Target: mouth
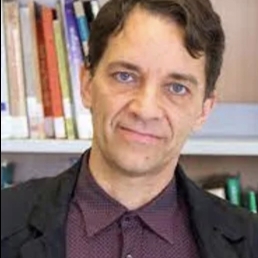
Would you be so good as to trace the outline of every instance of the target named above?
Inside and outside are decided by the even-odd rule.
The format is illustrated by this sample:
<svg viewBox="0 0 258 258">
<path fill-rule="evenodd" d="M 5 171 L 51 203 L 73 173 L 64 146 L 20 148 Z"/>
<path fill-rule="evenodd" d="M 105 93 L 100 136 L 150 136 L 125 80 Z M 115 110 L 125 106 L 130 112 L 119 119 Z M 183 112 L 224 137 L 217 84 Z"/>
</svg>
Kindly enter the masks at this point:
<svg viewBox="0 0 258 258">
<path fill-rule="evenodd" d="M 145 132 L 134 129 L 121 126 L 119 128 L 120 132 L 128 141 L 132 142 L 136 142 L 144 144 L 154 144 L 161 140 L 163 138 L 159 136 L 148 132 Z"/>
</svg>

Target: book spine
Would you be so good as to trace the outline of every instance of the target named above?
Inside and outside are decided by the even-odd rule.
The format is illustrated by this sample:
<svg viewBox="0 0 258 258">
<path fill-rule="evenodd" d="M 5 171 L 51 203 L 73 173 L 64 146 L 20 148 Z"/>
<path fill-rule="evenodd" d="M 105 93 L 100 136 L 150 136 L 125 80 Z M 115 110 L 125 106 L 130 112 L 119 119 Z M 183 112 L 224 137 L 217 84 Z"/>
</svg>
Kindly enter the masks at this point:
<svg viewBox="0 0 258 258">
<path fill-rule="evenodd" d="M 43 103 L 44 119 L 44 130 L 47 138 L 53 138 L 54 136 L 54 122 L 53 115 L 51 98 L 50 93 L 49 78 L 47 70 L 46 52 L 45 47 L 43 32 L 43 29 L 42 20 L 39 12 L 36 19 L 36 24 L 37 46 L 38 54 L 39 66 L 40 80 L 42 99 Z"/>
<path fill-rule="evenodd" d="M 6 161 L 1 161 L 1 189 L 12 186 L 13 184 L 13 180 L 14 172 L 13 165 L 10 163 Z"/>
<path fill-rule="evenodd" d="M 221 187 L 221 188 L 206 189 L 208 190 L 206 191 L 220 198 L 225 200 L 226 198 L 225 189 Z"/>
<path fill-rule="evenodd" d="M 50 7 L 42 6 L 42 14 L 43 30 L 46 53 L 47 68 L 50 88 L 50 94 L 52 105 L 54 121 L 54 129 L 56 138 L 66 138 L 65 124 L 63 110 L 62 100 L 61 89 L 58 70 L 58 66 L 57 57 L 54 40 L 53 21 L 53 11 Z"/>
<path fill-rule="evenodd" d="M 98 13 L 100 9 L 99 3 L 98 0 L 90 0 L 91 8 L 93 15 L 94 20 L 96 18 Z"/>
<path fill-rule="evenodd" d="M 38 46 L 37 29 L 37 22 L 36 5 L 35 3 L 31 1 L 28 5 L 29 11 L 31 29 L 32 41 L 32 56 L 34 67 L 34 77 L 36 104 L 37 115 L 38 125 L 38 138 L 42 139 L 46 137 L 46 135 L 44 125 L 44 116 L 43 103 L 42 88 L 40 76 L 40 71 Z"/>
<path fill-rule="evenodd" d="M 257 200 L 256 194 L 255 191 L 251 190 L 250 189 L 247 193 L 248 204 L 248 208 L 250 212 L 257 214 L 258 213 Z"/>
<path fill-rule="evenodd" d="M 229 177 L 227 180 L 226 184 L 227 194 L 227 198 L 229 202 L 235 205 L 240 206 L 241 206 L 241 190 L 240 181 L 239 177 Z"/>
<path fill-rule="evenodd" d="M 91 114 L 89 110 L 84 107 L 82 101 L 80 92 L 81 84 L 81 80 L 80 76 L 81 74 L 81 70 L 84 64 L 83 55 L 81 49 L 80 42 L 78 34 L 76 20 L 75 15 L 73 9 L 73 4 L 68 1 L 68 3 L 64 5 L 63 12 L 64 10 L 64 21 L 65 31 L 67 46 L 70 74 L 72 85 L 72 90 L 75 112 L 77 128 L 77 134 L 80 139 L 88 139 L 92 138 L 92 125 Z"/>
<path fill-rule="evenodd" d="M 73 5 L 74 7 L 77 25 L 78 27 L 79 35 L 83 48 L 84 55 L 87 61 L 88 57 L 88 47 L 89 31 L 89 27 L 85 13 L 82 2 L 79 1 L 75 1 Z"/>
<path fill-rule="evenodd" d="M 6 54 L 5 33 L 4 18 L 3 5 L 3 1 L 1 1 L 1 139 L 6 139 L 11 138 L 11 121 L 9 105 L 9 99 L 7 73 Z"/>
<path fill-rule="evenodd" d="M 43 121 L 40 121 L 39 113 L 38 106 L 39 108 L 36 91 L 35 69 L 35 65 L 33 55 L 34 57 L 33 51 L 34 51 L 32 43 L 32 33 L 31 29 L 32 27 L 29 8 L 28 6 L 24 6 L 20 8 L 21 33 L 22 43 L 23 57 L 23 61 L 25 76 L 25 84 L 26 92 L 27 106 L 29 126 L 30 138 L 42 138 Z"/>
<path fill-rule="evenodd" d="M 12 118 L 12 131 L 11 133 L 14 138 L 27 138 L 29 135 L 27 115 L 25 96 L 24 74 L 24 70 L 22 58 L 21 40 L 20 21 L 18 2 L 14 1 L 9 2 L 4 2 L 4 11 L 6 31 L 7 54 L 8 78 L 9 83 L 10 105 L 10 111 Z"/>
<path fill-rule="evenodd" d="M 61 85 L 62 94 L 63 98 L 63 104 L 65 120 L 67 134 L 67 138 L 70 139 L 75 139 L 75 133 L 73 121 L 72 110 L 72 104 L 70 92 L 70 84 L 67 64 L 65 52 L 65 46 L 64 39 L 62 35 L 62 30 L 61 25 L 62 27 L 60 20 L 54 20 L 53 24 L 54 28 L 55 43 L 56 47 L 58 62 L 59 73 Z"/>
</svg>

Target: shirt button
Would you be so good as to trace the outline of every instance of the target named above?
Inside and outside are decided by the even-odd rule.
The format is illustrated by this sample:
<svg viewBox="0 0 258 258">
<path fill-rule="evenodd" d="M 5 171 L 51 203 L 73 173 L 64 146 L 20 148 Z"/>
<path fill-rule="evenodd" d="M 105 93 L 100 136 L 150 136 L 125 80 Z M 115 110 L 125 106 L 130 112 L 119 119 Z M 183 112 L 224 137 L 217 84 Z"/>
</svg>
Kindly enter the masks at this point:
<svg viewBox="0 0 258 258">
<path fill-rule="evenodd" d="M 130 254 L 128 254 L 127 253 L 126 258 L 132 258 L 134 257 Z"/>
<path fill-rule="evenodd" d="M 126 216 L 122 219 L 121 223 L 123 228 L 124 227 L 127 228 L 125 227 L 130 227 L 130 226 L 132 222 L 132 217 L 130 216 Z"/>
</svg>

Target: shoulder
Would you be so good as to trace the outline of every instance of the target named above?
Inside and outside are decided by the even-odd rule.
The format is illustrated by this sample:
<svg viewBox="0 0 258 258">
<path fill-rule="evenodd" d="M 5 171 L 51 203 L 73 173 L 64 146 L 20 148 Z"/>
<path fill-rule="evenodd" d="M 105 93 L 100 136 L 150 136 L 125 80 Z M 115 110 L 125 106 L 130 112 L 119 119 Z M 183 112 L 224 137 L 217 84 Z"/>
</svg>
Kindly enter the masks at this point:
<svg viewBox="0 0 258 258">
<path fill-rule="evenodd" d="M 31 218 L 33 211 L 37 210 L 42 213 L 50 210 L 58 204 L 62 205 L 63 202 L 68 202 L 71 195 L 72 195 L 81 164 L 81 158 L 76 164 L 54 177 L 51 177 L 31 180 L 10 188 L 2 190 L 1 197 L 1 240 L 2 240 L 28 227 L 28 223 Z"/>
<path fill-rule="evenodd" d="M 182 170 L 179 170 L 177 176 L 180 188 L 183 190 L 183 193 L 190 209 L 193 220 L 198 226 L 201 231 L 205 229 L 210 228 L 211 232 L 214 230 L 221 233 L 224 237 L 235 241 L 240 239 L 244 237 L 246 238 L 250 246 L 254 248 L 254 243 L 258 243 L 258 218 L 257 214 L 251 214 L 248 210 L 231 204 L 227 201 L 217 197 L 207 192 L 201 188 L 197 185 L 184 174 Z"/>
<path fill-rule="evenodd" d="M 218 214 L 217 220 L 225 220 L 225 222 L 233 228 L 235 226 L 233 225 L 238 225 L 241 229 L 245 229 L 253 234 L 256 234 L 258 238 L 258 215 L 250 212 L 245 208 L 234 205 L 227 201 L 217 197 L 209 193 L 207 193 L 203 190 L 201 190 L 207 199 L 210 204 L 210 208 L 213 213 L 214 211 L 214 216 Z"/>
<path fill-rule="evenodd" d="M 245 208 L 234 205 L 227 201 L 208 193 L 202 189 L 199 189 L 199 201 L 205 208 L 202 209 L 206 212 L 206 216 L 209 217 L 208 219 L 222 234 L 230 239 L 235 240 L 239 239 L 244 236 L 250 244 L 251 248 L 255 247 L 254 243 L 258 244 L 258 218 L 257 214 L 251 213 Z"/>
<path fill-rule="evenodd" d="M 10 232 L 14 233 L 14 232 L 18 231 L 24 227 L 28 216 L 34 203 L 38 196 L 38 195 L 42 190 L 47 191 L 47 189 L 43 189 L 47 186 L 47 182 L 51 179 L 46 178 L 40 179 L 31 180 L 25 183 L 22 183 L 16 186 L 5 189 L 1 191 L 1 240 Z"/>
</svg>

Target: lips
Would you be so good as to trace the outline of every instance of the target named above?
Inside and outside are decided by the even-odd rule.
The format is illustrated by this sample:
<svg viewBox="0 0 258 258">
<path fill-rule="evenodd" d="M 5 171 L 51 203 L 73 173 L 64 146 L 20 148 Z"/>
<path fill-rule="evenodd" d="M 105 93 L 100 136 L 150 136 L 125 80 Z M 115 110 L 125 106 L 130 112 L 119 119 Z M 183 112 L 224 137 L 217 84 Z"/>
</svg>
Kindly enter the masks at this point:
<svg viewBox="0 0 258 258">
<path fill-rule="evenodd" d="M 160 136 L 151 132 L 147 132 L 142 130 L 138 130 L 138 129 L 121 126 L 120 125 L 120 130 L 123 136 L 129 140 L 130 141 L 138 142 L 143 143 L 155 143 L 163 138 Z"/>
</svg>

